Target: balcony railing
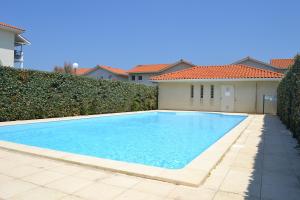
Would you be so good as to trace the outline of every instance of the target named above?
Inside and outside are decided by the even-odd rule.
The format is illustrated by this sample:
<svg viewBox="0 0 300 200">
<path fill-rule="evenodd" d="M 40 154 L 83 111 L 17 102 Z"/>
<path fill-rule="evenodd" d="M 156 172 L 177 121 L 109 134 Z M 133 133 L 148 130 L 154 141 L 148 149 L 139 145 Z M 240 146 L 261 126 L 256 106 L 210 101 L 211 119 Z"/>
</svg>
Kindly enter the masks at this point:
<svg viewBox="0 0 300 200">
<path fill-rule="evenodd" d="M 14 61 L 17 62 L 23 62 L 23 51 L 18 50 L 14 50 Z"/>
</svg>

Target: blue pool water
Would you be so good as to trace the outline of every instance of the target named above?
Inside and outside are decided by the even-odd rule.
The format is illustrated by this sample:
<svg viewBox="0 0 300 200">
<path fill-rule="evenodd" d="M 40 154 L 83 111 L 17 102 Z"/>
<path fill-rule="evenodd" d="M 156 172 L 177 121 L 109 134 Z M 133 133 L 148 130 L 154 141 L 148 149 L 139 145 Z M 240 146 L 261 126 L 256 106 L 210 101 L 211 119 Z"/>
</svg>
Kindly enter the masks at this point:
<svg viewBox="0 0 300 200">
<path fill-rule="evenodd" d="M 129 114 L 125 115 L 97 117 L 88 119 L 69 120 L 56 122 L 48 122 L 20 125 L 6 126 L 0 127 L 0 140 L 57 150 L 103 158 L 166 168 L 171 169 L 177 169 L 182 168 L 239 123 L 246 118 L 246 116 L 228 115 L 197 112 L 149 112 L 147 113 Z"/>
</svg>

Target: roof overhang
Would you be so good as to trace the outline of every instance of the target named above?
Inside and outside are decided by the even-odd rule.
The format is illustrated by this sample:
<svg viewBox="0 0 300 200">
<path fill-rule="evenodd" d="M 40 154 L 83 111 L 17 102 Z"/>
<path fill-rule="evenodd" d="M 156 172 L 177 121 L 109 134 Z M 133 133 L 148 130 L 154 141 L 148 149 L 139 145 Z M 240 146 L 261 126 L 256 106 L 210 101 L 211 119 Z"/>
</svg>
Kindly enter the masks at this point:
<svg viewBox="0 0 300 200">
<path fill-rule="evenodd" d="M 31 44 L 29 40 L 28 40 L 23 36 L 19 34 L 18 33 L 15 37 L 15 44 L 18 45 L 30 45 Z"/>
<path fill-rule="evenodd" d="M 150 80 L 153 82 L 180 82 L 178 83 L 187 82 L 236 82 L 253 81 L 280 81 L 283 79 L 281 78 L 240 78 L 238 79 L 183 79 L 165 80 Z"/>
<path fill-rule="evenodd" d="M 20 34 L 24 32 L 25 30 L 17 28 L 16 28 L 9 26 L 0 24 L 0 29 L 3 30 L 11 32 L 18 34 Z"/>
</svg>

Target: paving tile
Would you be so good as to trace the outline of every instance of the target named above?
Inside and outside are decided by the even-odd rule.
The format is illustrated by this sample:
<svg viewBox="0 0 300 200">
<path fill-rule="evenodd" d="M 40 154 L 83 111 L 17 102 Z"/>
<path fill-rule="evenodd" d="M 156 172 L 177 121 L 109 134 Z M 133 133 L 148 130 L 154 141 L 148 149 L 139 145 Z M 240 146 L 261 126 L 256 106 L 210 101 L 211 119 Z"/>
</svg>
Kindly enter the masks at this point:
<svg viewBox="0 0 300 200">
<path fill-rule="evenodd" d="M 39 187 L 34 189 L 33 189 L 15 196 L 9 199 L 12 200 L 58 200 L 67 195 L 63 193 L 58 191 L 43 187 Z"/>
<path fill-rule="evenodd" d="M 15 167 L 20 166 L 20 164 L 13 161 L 8 160 L 4 159 L 1 159 L 0 157 L 0 173 L 5 173 L 11 169 Z"/>
<path fill-rule="evenodd" d="M 4 198 L 4 199 L 12 197 L 19 194 L 23 192 L 25 192 L 37 187 L 36 185 L 23 181 L 22 181 L 15 179 L 10 181 L 9 181 L 4 184 L 1 184 L 0 187 L 0 198 Z"/>
<path fill-rule="evenodd" d="M 225 192 L 221 191 L 218 191 L 216 195 L 213 200 L 259 200 L 259 198 L 254 197 L 250 197 L 246 195 L 245 196 L 243 195 L 232 193 Z"/>
<path fill-rule="evenodd" d="M 92 183 L 91 181 L 84 179 L 68 176 L 57 180 L 45 185 L 45 186 L 49 188 L 58 190 L 63 192 L 67 194 L 71 194 L 84 187 Z"/>
<path fill-rule="evenodd" d="M 6 172 L 5 174 L 12 177 L 19 178 L 24 177 L 29 175 L 34 174 L 38 172 L 42 171 L 42 169 L 27 165 L 21 165 L 23 166 L 19 166 L 11 169 Z"/>
<path fill-rule="evenodd" d="M 64 162 L 53 160 L 42 158 L 39 159 L 31 163 L 29 163 L 30 165 L 41 168 L 48 169 L 54 168 L 60 166 L 65 165 L 65 162 Z"/>
<path fill-rule="evenodd" d="M 114 175 L 115 174 L 107 171 L 106 171 L 98 169 L 93 169 L 85 168 L 85 169 L 76 173 L 71 176 L 76 177 L 77 177 L 86 179 L 94 181 L 99 181 L 105 178 L 107 178 Z"/>
<path fill-rule="evenodd" d="M 0 158 L 4 158 L 9 157 L 15 154 L 14 152 L 3 150 L 1 148 L 0 153 Z"/>
<path fill-rule="evenodd" d="M 0 174 L 0 185 L 6 184 L 8 182 L 12 180 L 14 180 L 14 178 L 12 177 L 7 176 Z"/>
<path fill-rule="evenodd" d="M 149 199 L 154 198 L 153 195 L 152 195 L 148 193 L 138 191 L 134 190 L 128 190 L 126 191 L 115 198 L 114 200 L 145 200 Z"/>
<path fill-rule="evenodd" d="M 260 189 L 261 185 L 260 181 L 260 177 L 257 178 L 253 177 L 253 176 L 251 171 L 247 171 L 235 170 L 237 169 L 229 171 L 229 172 L 224 181 L 221 185 L 220 190 L 224 191 L 225 192 L 229 192 L 238 194 L 243 195 L 249 195 L 257 197 L 260 197 Z"/>
<path fill-rule="evenodd" d="M 265 185 L 273 185 L 277 187 L 285 187 L 296 188 L 300 189 L 300 185 L 299 180 L 295 175 L 284 175 L 277 173 L 273 173 L 267 172 L 263 174 L 262 179 L 262 184 Z"/>
<path fill-rule="evenodd" d="M 262 199 L 265 200 L 299 200 L 300 194 L 300 189 L 298 188 L 293 188 L 282 186 L 279 187 L 275 185 L 270 185 L 264 184 L 266 185 L 262 185 Z"/>
<path fill-rule="evenodd" d="M 72 195 L 68 195 L 66 196 L 65 196 L 61 199 L 59 200 L 85 200 L 85 199 Z"/>
<path fill-rule="evenodd" d="M 213 172 L 212 172 L 210 176 L 207 178 L 203 184 L 204 187 L 207 188 L 215 190 L 218 190 L 222 183 L 226 175 L 225 172 L 223 175 L 219 175 Z"/>
<path fill-rule="evenodd" d="M 100 200 L 98 199 L 105 200 L 110 200 L 116 197 L 127 190 L 127 189 L 101 183 L 94 183 L 76 192 L 75 191 L 75 195 L 85 199 L 92 200 Z"/>
<path fill-rule="evenodd" d="M 66 165 L 62 165 L 52 168 L 48 169 L 51 171 L 52 171 L 67 175 L 71 175 L 77 173 L 82 170 L 84 169 L 86 169 L 81 166 L 74 165 L 68 164 L 64 164 Z"/>
<path fill-rule="evenodd" d="M 216 191 L 214 190 L 203 188 L 197 188 L 182 186 L 177 186 L 175 189 L 170 192 L 168 196 L 169 198 L 187 200 L 200 200 L 198 199 L 205 200 L 209 200 L 213 199 L 214 196 Z"/>
<path fill-rule="evenodd" d="M 167 196 L 175 187 L 175 185 L 169 183 L 158 181 L 153 180 L 149 180 L 145 179 L 146 180 L 143 180 L 137 184 L 131 189 L 133 189 L 144 192 L 151 193 L 155 195 L 162 196 Z"/>
<path fill-rule="evenodd" d="M 137 183 L 141 181 L 142 180 L 137 177 L 122 175 L 114 175 L 116 176 L 111 176 L 100 181 L 105 184 L 117 186 L 126 188 L 130 188 L 137 184 Z"/>
<path fill-rule="evenodd" d="M 66 176 L 66 175 L 61 174 L 56 172 L 54 172 L 47 170 L 43 170 L 43 171 L 27 176 L 26 176 L 21 179 L 38 185 L 44 185 L 54 181 L 62 178 Z"/>
<path fill-rule="evenodd" d="M 6 157 L 5 159 L 12 161 L 19 164 L 28 164 L 36 161 L 40 158 L 39 157 L 31 156 L 33 155 L 24 154 L 16 152 L 15 153 L 10 155 L 11 156 Z"/>
</svg>

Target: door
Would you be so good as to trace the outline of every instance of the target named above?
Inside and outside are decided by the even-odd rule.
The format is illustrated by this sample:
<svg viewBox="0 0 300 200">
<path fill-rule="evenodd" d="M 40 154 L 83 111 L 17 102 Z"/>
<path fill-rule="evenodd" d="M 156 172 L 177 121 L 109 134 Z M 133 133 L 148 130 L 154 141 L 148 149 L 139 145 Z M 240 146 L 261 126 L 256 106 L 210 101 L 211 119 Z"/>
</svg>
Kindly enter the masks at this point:
<svg viewBox="0 0 300 200">
<path fill-rule="evenodd" d="M 221 88 L 221 110 L 225 112 L 233 112 L 234 110 L 234 87 L 231 85 L 222 85 Z"/>
</svg>

